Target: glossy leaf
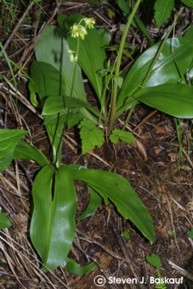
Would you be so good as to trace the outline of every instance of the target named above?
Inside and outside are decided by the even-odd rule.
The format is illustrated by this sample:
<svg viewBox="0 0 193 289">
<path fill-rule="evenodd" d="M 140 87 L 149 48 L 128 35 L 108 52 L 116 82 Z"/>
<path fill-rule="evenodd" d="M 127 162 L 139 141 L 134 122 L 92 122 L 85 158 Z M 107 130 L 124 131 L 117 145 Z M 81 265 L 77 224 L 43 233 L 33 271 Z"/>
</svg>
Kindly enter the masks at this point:
<svg viewBox="0 0 193 289">
<path fill-rule="evenodd" d="M 31 144 L 24 141 L 20 140 L 18 144 L 16 145 L 13 156 L 14 159 L 29 160 L 33 160 L 38 164 L 41 166 L 43 166 L 50 163 L 46 157 L 41 151 Z"/>
<path fill-rule="evenodd" d="M 159 48 L 160 43 L 157 44 L 151 47 L 142 54 L 135 62 L 127 74 L 118 98 L 117 108 L 121 110 L 120 108 L 125 104 L 133 94 L 135 92 L 142 88 L 142 86 L 148 87 L 157 86 L 161 84 L 168 83 L 176 83 L 180 81 L 183 81 L 182 77 L 187 71 L 193 60 L 193 43 L 189 40 L 192 36 L 192 29 L 190 28 L 183 38 L 179 37 L 168 39 L 158 58 L 148 79 L 144 82 L 147 74 L 151 66 L 153 60 Z"/>
<path fill-rule="evenodd" d="M 93 189 L 100 195 L 105 199 L 109 199 L 116 207 L 118 211 L 125 219 L 129 219 L 144 235 L 151 243 L 154 241 L 154 228 L 152 219 L 149 213 L 127 180 L 120 176 L 115 173 L 110 172 L 106 172 L 99 170 L 88 169 L 78 166 L 73 165 L 71 168 L 73 172 L 73 178 L 76 180 L 80 180 L 84 182 Z"/>
<path fill-rule="evenodd" d="M 10 164 L 13 159 L 14 151 L 14 150 L 20 139 L 28 132 L 24 130 L 10 129 L 0 129 L 0 171 L 2 171 L 6 169 Z"/>
<path fill-rule="evenodd" d="M 136 99 L 151 107 L 173 116 L 181 118 L 193 118 L 193 86 L 188 86 L 184 84 L 178 84 L 168 83 L 159 86 L 148 88 L 141 89 L 138 93 L 135 94 Z"/>
<path fill-rule="evenodd" d="M 4 214 L 0 212 L 0 229 L 8 228 L 12 225 L 8 217 Z"/>
<path fill-rule="evenodd" d="M 40 99 L 44 99 L 49 96 L 61 98 L 62 100 L 62 94 L 65 89 L 65 84 L 63 80 L 59 71 L 52 65 L 48 63 L 40 61 L 36 61 L 32 63 L 30 71 L 31 71 L 31 79 L 30 86 L 33 86 L 33 91 L 37 93 L 40 98 Z M 41 101 L 40 106 L 42 106 L 42 102 Z"/>
<path fill-rule="evenodd" d="M 98 208 L 102 201 L 101 197 L 96 192 L 91 188 L 89 188 L 89 194 L 90 198 L 89 203 L 85 210 L 78 218 L 78 220 L 82 220 L 86 218 L 91 216 L 96 210 Z"/>
<path fill-rule="evenodd" d="M 68 114 L 68 109 L 70 109 L 69 113 L 72 114 L 75 109 L 74 114 L 82 108 L 86 108 L 94 114 L 98 115 L 98 111 L 87 102 L 73 97 L 70 97 L 64 96 L 63 99 L 61 98 L 50 96 L 52 97 L 48 97 L 44 105 L 42 114 L 45 115 L 50 115 L 59 113 L 63 113 Z"/>
<path fill-rule="evenodd" d="M 102 92 L 103 86 L 102 79 L 99 73 L 104 67 L 104 62 L 106 57 L 105 55 L 105 51 L 103 45 L 103 36 L 99 34 L 99 32 L 95 29 L 89 29 L 87 34 L 84 40 L 80 40 L 79 49 L 78 62 L 81 67 L 86 75 L 93 86 L 96 93 L 100 101 L 101 101 L 102 96 Z M 71 49 L 76 51 L 77 47 L 77 39 L 70 37 L 69 36 L 68 41 L 69 45 Z"/>
<path fill-rule="evenodd" d="M 53 269 L 60 265 L 65 263 L 73 242 L 75 230 L 75 212 L 76 202 L 74 186 L 72 179 L 67 170 L 62 167 L 56 170 L 54 177 L 54 168 L 50 165 L 45 165 L 40 171 L 36 177 L 33 186 L 32 191 L 34 206 L 30 230 L 31 239 L 33 244 L 41 258 L 45 269 Z"/>
<path fill-rule="evenodd" d="M 72 96 L 79 98 L 86 101 L 86 96 L 83 83 L 81 72 L 79 67 L 77 64 L 71 62 L 68 51 L 69 49 L 68 45 L 62 34 L 62 31 L 53 25 L 49 25 L 44 31 L 38 39 L 37 43 L 35 47 L 35 54 L 38 61 L 41 61 L 51 65 L 61 74 L 61 81 L 66 85 L 63 91 L 63 95 L 71 96 L 71 92 L 72 85 L 74 85 L 74 90 L 73 88 Z M 73 76 L 75 72 L 75 79 Z M 75 70 L 75 65 L 77 66 Z M 73 79 L 75 80 L 73 84 Z"/>
</svg>

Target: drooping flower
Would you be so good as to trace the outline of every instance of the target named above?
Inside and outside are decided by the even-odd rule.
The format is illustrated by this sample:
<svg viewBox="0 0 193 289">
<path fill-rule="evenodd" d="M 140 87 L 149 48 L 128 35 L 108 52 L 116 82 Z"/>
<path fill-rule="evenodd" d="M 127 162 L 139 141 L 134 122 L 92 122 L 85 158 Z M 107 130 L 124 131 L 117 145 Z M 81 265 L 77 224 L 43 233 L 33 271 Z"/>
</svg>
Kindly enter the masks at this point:
<svg viewBox="0 0 193 289">
<path fill-rule="evenodd" d="M 75 23 L 71 28 L 71 36 L 74 38 L 78 38 L 79 37 L 79 33 L 80 29 L 79 30 L 79 25 Z"/>
<path fill-rule="evenodd" d="M 93 17 L 91 18 L 83 18 L 83 19 L 85 23 L 86 27 L 90 28 L 88 29 L 94 28 L 94 26 L 96 22 L 94 18 Z"/>
<path fill-rule="evenodd" d="M 87 33 L 87 32 L 84 26 L 80 24 L 76 24 L 76 22 L 71 28 L 71 35 L 73 38 L 77 38 L 80 37 L 83 41 L 85 37 L 85 36 Z"/>
<path fill-rule="evenodd" d="M 87 36 L 87 32 L 85 28 L 85 27 L 79 24 L 79 35 L 82 40 L 84 40 L 85 36 L 86 34 Z"/>
<path fill-rule="evenodd" d="M 76 53 L 76 52 L 73 51 L 69 49 L 68 51 L 70 58 L 70 62 L 74 63 L 78 61 L 78 57 Z"/>
</svg>

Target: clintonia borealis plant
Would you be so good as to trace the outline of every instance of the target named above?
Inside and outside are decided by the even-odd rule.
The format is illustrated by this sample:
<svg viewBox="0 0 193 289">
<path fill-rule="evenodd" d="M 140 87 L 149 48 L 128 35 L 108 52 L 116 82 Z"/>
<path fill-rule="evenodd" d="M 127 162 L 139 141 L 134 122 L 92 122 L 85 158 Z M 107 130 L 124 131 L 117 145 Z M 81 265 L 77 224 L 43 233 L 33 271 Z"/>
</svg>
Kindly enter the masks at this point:
<svg viewBox="0 0 193 289">
<path fill-rule="evenodd" d="M 31 77 L 29 85 L 31 101 L 42 114 L 45 126 L 52 150 L 52 154 L 50 160 L 38 149 L 31 144 L 21 139 L 27 132 L 23 130 L 12 130 L 4 129 L 0 130 L 0 171 L 5 170 L 13 159 L 27 159 L 34 160 L 40 167 L 32 185 L 33 210 L 30 228 L 30 236 L 33 244 L 42 261 L 44 269 L 53 269 L 60 265 L 65 265 L 67 269 L 76 273 L 83 273 L 76 263 L 68 257 L 74 239 L 76 224 L 76 208 L 77 200 L 75 186 L 75 181 L 81 181 L 86 184 L 91 198 L 87 208 L 78 219 L 82 219 L 92 214 L 103 200 L 105 204 L 113 203 L 120 215 L 132 222 L 151 243 L 154 241 L 154 230 L 152 220 L 147 210 L 127 180 L 115 173 L 98 170 L 90 169 L 77 164 L 66 165 L 61 163 L 61 156 L 63 133 L 66 128 L 78 125 L 80 130 L 83 154 L 102 144 L 107 136 L 114 143 L 120 140 L 125 141 L 134 141 L 133 135 L 114 128 L 114 122 L 123 112 L 130 111 L 140 102 L 174 116 L 193 118 L 193 87 L 187 81 L 187 73 L 191 80 L 193 61 L 193 46 L 192 42 L 193 28 L 189 29 L 184 36 L 169 38 L 172 26 L 163 41 L 152 46 L 139 57 L 125 75 L 120 75 L 120 66 L 125 40 L 134 16 L 141 1 L 137 0 L 128 18 L 118 52 L 119 53 L 113 66 L 106 56 L 105 46 L 109 45 L 109 34 L 104 30 L 93 28 L 95 20 L 79 15 L 65 16 L 59 14 L 58 21 L 59 27 L 50 24 L 40 36 L 36 44 L 35 51 L 36 60 L 31 65 Z M 88 102 L 82 75 L 82 70 L 93 88 L 96 105 Z M 94 267 L 91 262 L 85 270 L 89 270 Z"/>
<path fill-rule="evenodd" d="M 61 265 L 65 266 L 71 272 L 78 274 L 86 273 L 95 266 L 92 262 L 83 268 L 68 257 L 74 240 L 76 225 L 76 211 L 77 199 L 75 185 L 76 181 L 80 181 L 86 184 L 90 196 L 90 200 L 86 209 L 79 218 L 81 220 L 91 215 L 103 201 L 107 206 L 110 201 L 124 219 L 129 219 L 148 240 L 152 243 L 155 237 L 152 219 L 149 213 L 127 180 L 115 173 L 92 169 L 76 164 L 66 165 L 61 162 L 61 154 L 63 139 L 63 133 L 67 126 L 73 126 L 81 120 L 87 125 L 94 137 L 95 126 L 100 115 L 100 111 L 88 103 L 85 92 L 80 67 L 77 62 L 79 57 L 79 42 L 75 50 L 70 48 L 61 30 L 54 26 L 49 26 L 38 39 L 35 50 L 36 59 L 31 68 L 31 79 L 29 84 L 32 102 L 42 114 L 45 128 L 48 136 L 52 151 L 51 157 L 47 158 L 39 149 L 21 138 L 26 135 L 27 131 L 14 129 L 0 129 L 0 171 L 5 170 L 10 164 L 13 159 L 26 160 L 33 160 L 40 166 L 39 170 L 35 177 L 32 187 L 33 206 L 30 227 L 30 235 L 31 241 L 43 264 L 43 270 L 52 270 Z M 89 31 L 93 30 L 93 37 L 103 39 L 93 27 L 94 19 L 85 18 L 71 28 L 72 37 L 80 36 L 81 41 L 85 40 Z M 102 83 L 93 74 L 93 81 L 100 96 Z M 103 57 L 105 52 L 101 51 Z"/>
</svg>

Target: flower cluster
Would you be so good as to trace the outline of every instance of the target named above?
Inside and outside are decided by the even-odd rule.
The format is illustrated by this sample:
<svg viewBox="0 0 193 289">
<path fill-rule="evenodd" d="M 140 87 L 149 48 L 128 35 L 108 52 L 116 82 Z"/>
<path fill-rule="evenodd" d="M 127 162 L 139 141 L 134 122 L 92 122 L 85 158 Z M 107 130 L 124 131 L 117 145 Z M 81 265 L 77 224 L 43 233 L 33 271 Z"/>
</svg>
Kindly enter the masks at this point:
<svg viewBox="0 0 193 289">
<path fill-rule="evenodd" d="M 89 28 L 90 29 L 94 27 L 95 23 L 95 19 L 93 18 L 82 18 L 78 24 L 76 22 L 71 28 L 71 35 L 73 38 L 77 38 L 80 37 L 83 41 L 85 37 L 87 34 L 87 30 L 85 29 Z M 84 25 L 80 24 L 83 22 L 84 22 Z"/>
</svg>

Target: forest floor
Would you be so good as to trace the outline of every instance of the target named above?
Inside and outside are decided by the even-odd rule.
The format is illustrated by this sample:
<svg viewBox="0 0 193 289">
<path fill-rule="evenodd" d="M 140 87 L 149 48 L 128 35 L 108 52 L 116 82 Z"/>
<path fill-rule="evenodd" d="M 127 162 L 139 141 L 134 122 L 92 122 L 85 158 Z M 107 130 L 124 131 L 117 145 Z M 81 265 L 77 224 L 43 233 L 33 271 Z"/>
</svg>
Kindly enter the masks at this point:
<svg viewBox="0 0 193 289">
<path fill-rule="evenodd" d="M 133 132 L 138 140 L 133 144 L 120 143 L 115 146 L 107 143 L 102 147 L 85 156 L 81 156 L 76 130 L 70 130 L 66 132 L 64 137 L 63 158 L 64 163 L 79 163 L 91 168 L 96 168 L 116 172 L 128 179 L 151 214 L 155 225 L 156 239 L 151 246 L 131 223 L 120 217 L 112 205 L 101 205 L 93 216 L 77 223 L 77 229 L 71 257 L 82 265 L 86 265 L 88 261 L 97 260 L 98 266 L 90 273 L 83 276 L 74 276 L 61 267 L 54 271 L 46 274 L 41 271 L 38 258 L 30 243 L 28 233 L 31 211 L 31 183 L 38 168 L 33 162 L 25 161 L 16 161 L 4 172 L 0 174 L 0 207 L 11 219 L 13 224 L 11 228 L 2 230 L 0 236 L 0 288 L 12 289 L 21 288 L 56 288 L 83 289 L 106 288 L 119 289 L 123 288 L 142 289 L 153 289 L 157 285 L 149 283 L 150 277 L 156 277 L 156 271 L 146 261 L 145 256 L 155 252 L 161 259 L 161 277 L 166 278 L 182 278 L 182 284 L 168 284 L 167 289 L 187 289 L 193 288 L 193 241 L 186 233 L 193 227 L 193 155 L 192 128 L 193 124 L 191 120 L 177 120 L 162 113 L 151 109 L 143 105 L 138 105 L 135 110 L 128 124 L 129 130 Z M 67 1 L 60 5 L 50 1 L 43 1 L 41 8 L 34 3 L 22 8 L 22 13 L 18 13 L 17 18 L 12 20 L 14 26 L 8 26 L 5 34 L 5 19 L 1 18 L 0 36 L 8 57 L 19 66 L 14 68 L 17 84 L 17 90 L 6 61 L 1 54 L 0 71 L 0 128 L 26 128 L 29 132 L 32 143 L 40 148 L 48 155 L 50 150 L 41 119 L 28 98 L 27 78 L 23 71 L 28 71 L 34 56 L 33 51 L 35 42 L 42 26 L 55 23 L 56 15 L 60 12 L 70 14 L 76 12 L 95 17 L 97 25 L 105 27 L 113 33 L 113 37 L 119 37 L 118 29 L 120 18 L 117 10 L 108 3 L 94 6 L 84 1 Z M 103 276 L 106 281 L 109 277 L 122 278 L 131 278 L 132 284 L 119 284 L 119 279 L 111 284 L 107 282 L 100 287 L 95 284 L 98 275 Z M 133 34 L 129 38 L 142 52 L 147 46 L 147 40 L 133 30 Z M 88 199 L 83 187 L 78 185 L 78 214 L 85 207 Z M 9 12 L 4 11 L 3 17 L 10 17 Z M 158 37 L 156 28 L 152 28 L 154 35 Z M 124 232 L 129 232 L 129 238 L 124 237 Z M 116 125 L 118 126 L 123 121 L 119 119 Z M 144 278 L 145 284 L 138 282 Z"/>
</svg>

